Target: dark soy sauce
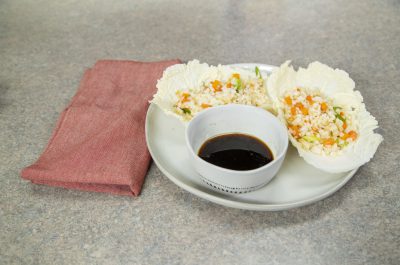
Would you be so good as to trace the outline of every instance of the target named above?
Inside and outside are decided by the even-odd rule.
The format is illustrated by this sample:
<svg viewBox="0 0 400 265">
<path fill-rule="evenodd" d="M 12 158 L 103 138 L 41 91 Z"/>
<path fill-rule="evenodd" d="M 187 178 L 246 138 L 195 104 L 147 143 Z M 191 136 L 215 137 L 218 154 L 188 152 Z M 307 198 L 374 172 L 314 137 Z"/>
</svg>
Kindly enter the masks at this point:
<svg viewBox="0 0 400 265">
<path fill-rule="evenodd" d="M 273 160 L 273 155 L 270 149 L 265 143 L 253 136 L 242 134 L 225 134 L 208 139 L 201 147 L 198 154 L 202 159 L 217 166 L 229 169 L 242 171 L 255 169 L 263 166 L 269 163 Z"/>
</svg>

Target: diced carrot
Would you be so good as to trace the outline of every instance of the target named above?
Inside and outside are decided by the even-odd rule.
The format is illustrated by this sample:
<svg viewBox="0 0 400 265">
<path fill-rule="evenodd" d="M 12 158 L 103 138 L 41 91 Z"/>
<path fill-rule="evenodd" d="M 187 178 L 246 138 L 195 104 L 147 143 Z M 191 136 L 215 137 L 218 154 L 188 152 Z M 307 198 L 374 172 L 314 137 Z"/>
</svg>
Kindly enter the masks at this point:
<svg viewBox="0 0 400 265">
<path fill-rule="evenodd" d="M 340 112 L 340 116 L 344 117 L 344 112 Z"/>
<path fill-rule="evenodd" d="M 190 94 L 186 92 L 185 91 L 182 95 L 181 101 L 182 103 L 190 101 L 189 96 L 190 98 Z"/>
<path fill-rule="evenodd" d="M 230 83 L 227 83 L 226 87 L 229 88 L 233 87 L 232 86 L 232 83 L 228 82 Z"/>
<path fill-rule="evenodd" d="M 286 104 L 290 106 L 292 105 L 292 100 L 290 96 L 286 96 L 284 99 Z"/>
<path fill-rule="evenodd" d="M 240 74 L 238 73 L 234 73 L 232 76 L 233 78 L 240 79 Z"/>
<path fill-rule="evenodd" d="M 312 96 L 308 95 L 306 98 L 306 99 L 309 103 L 310 105 L 314 103 Z"/>
<path fill-rule="evenodd" d="M 353 142 L 354 141 L 357 139 L 358 135 L 355 131 L 351 131 L 348 133 L 350 138 L 352 138 Z"/>
<path fill-rule="evenodd" d="M 297 108 L 301 111 L 303 115 L 308 115 L 308 109 L 304 107 L 304 106 L 303 104 L 299 102 L 300 103 L 296 103 L 295 106 Z"/>
<path fill-rule="evenodd" d="M 297 125 L 290 125 L 288 126 L 293 136 L 296 138 L 300 137 L 300 127 Z"/>
<path fill-rule="evenodd" d="M 222 90 L 222 85 L 220 81 L 219 80 L 215 80 L 211 82 L 213 88 L 215 92 L 223 91 Z"/>
<path fill-rule="evenodd" d="M 291 113 L 291 115 L 296 115 L 296 108 L 295 107 L 291 107 L 291 111 L 290 109 Z"/>
<path fill-rule="evenodd" d="M 304 107 L 300 109 L 303 115 L 308 115 L 309 113 L 308 108 Z"/>
<path fill-rule="evenodd" d="M 345 121 L 342 126 L 343 129 L 345 130 L 347 127 L 347 125 Z"/>
<path fill-rule="evenodd" d="M 202 103 L 201 106 L 203 108 L 208 108 L 212 106 L 212 105 L 206 103 Z"/>
<path fill-rule="evenodd" d="M 334 145 L 335 144 L 335 140 L 332 138 L 327 138 L 329 139 L 324 139 L 323 142 L 324 145 Z"/>
<path fill-rule="evenodd" d="M 351 131 L 342 136 L 343 141 L 344 140 L 348 140 L 346 139 L 351 138 L 354 142 L 357 139 L 358 135 L 355 131 Z"/>
<path fill-rule="evenodd" d="M 326 112 L 328 108 L 327 104 L 324 102 L 322 103 L 321 104 L 321 111 Z"/>
<path fill-rule="evenodd" d="M 295 104 L 295 108 L 296 107 L 300 109 L 304 108 L 304 105 L 301 103 L 299 102 Z"/>
</svg>

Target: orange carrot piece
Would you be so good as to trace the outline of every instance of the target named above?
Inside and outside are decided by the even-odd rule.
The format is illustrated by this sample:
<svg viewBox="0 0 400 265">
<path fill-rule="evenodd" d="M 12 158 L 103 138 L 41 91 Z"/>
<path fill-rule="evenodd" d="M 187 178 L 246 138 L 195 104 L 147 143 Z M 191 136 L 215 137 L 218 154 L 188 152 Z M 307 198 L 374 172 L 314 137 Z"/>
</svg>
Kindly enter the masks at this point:
<svg viewBox="0 0 400 265">
<path fill-rule="evenodd" d="M 333 138 L 330 138 L 323 140 L 323 144 L 326 145 L 334 145 L 335 144 L 335 140 Z"/>
<path fill-rule="evenodd" d="M 220 81 L 219 80 L 215 80 L 211 82 L 213 88 L 215 92 L 222 91 L 222 85 Z"/>
<path fill-rule="evenodd" d="M 300 135 L 300 127 L 297 125 L 290 125 L 288 126 L 292 134 L 295 138 L 298 138 Z"/>
<path fill-rule="evenodd" d="M 182 103 L 190 101 L 189 96 L 190 98 L 190 94 L 186 92 L 185 91 L 182 95 L 181 101 Z"/>
<path fill-rule="evenodd" d="M 358 134 L 354 131 L 350 131 L 348 134 L 350 138 L 354 141 L 357 139 Z"/>
<path fill-rule="evenodd" d="M 295 104 L 295 108 L 296 107 L 300 109 L 304 108 L 304 105 L 301 103 L 299 102 Z"/>
<path fill-rule="evenodd" d="M 292 105 L 292 100 L 290 96 L 286 96 L 284 99 L 286 104 L 290 106 Z"/>
<path fill-rule="evenodd" d="M 303 108 L 300 109 L 303 115 L 308 115 L 309 113 L 308 108 L 303 107 Z"/>
<path fill-rule="evenodd" d="M 310 105 L 314 103 L 312 96 L 308 95 L 306 98 L 306 99 Z"/>
<path fill-rule="evenodd" d="M 357 139 L 358 135 L 355 131 L 351 131 L 347 133 L 343 136 L 342 137 L 343 140 L 348 140 L 346 139 L 350 138 L 354 141 Z"/>
<path fill-rule="evenodd" d="M 291 115 L 296 115 L 296 108 L 295 107 L 291 107 L 291 111 L 290 109 L 291 113 Z"/>
<path fill-rule="evenodd" d="M 304 107 L 304 106 L 303 104 L 299 102 L 300 103 L 296 103 L 295 106 L 297 108 L 301 111 L 303 115 L 308 115 L 308 109 Z"/>
<path fill-rule="evenodd" d="M 328 108 L 327 104 L 324 102 L 322 103 L 321 104 L 321 111 L 326 112 Z"/>
</svg>

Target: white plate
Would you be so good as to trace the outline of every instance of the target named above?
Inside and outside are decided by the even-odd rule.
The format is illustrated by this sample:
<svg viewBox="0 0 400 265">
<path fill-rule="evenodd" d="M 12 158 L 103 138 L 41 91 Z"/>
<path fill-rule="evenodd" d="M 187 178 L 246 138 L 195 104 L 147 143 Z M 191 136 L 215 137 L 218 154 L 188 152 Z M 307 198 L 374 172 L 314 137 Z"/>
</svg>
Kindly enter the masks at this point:
<svg viewBox="0 0 400 265">
<path fill-rule="evenodd" d="M 282 168 L 270 183 L 257 191 L 244 194 L 223 194 L 213 191 L 208 185 L 204 183 L 189 162 L 184 137 L 184 125 L 175 118 L 164 114 L 156 105 L 151 104 L 148 110 L 146 120 L 146 139 L 149 150 L 154 161 L 160 170 L 173 182 L 180 187 L 193 194 L 205 199 L 225 206 L 249 210 L 270 211 L 283 210 L 303 206 L 324 199 L 338 190 L 350 180 L 352 176 L 356 173 L 357 169 L 344 173 L 332 174 L 321 171 L 305 163 L 294 148 L 290 146 Z M 235 66 L 252 69 L 257 65 L 264 74 L 271 72 L 274 67 L 269 65 L 257 64 L 235 64 Z"/>
</svg>

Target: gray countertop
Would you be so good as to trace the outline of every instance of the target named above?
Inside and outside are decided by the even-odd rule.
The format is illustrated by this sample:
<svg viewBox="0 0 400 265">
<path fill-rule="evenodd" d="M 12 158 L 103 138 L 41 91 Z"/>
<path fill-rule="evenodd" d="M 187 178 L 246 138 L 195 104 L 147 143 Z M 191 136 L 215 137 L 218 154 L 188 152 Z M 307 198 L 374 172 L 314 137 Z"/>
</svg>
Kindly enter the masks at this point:
<svg viewBox="0 0 400 265">
<path fill-rule="evenodd" d="M 400 206 L 399 141 L 400 25 L 400 1 L 373 1 L 157 1 L 22 1 L 4 0 L 0 5 L 0 264 L 400 264 Z M 21 168 L 35 161 L 47 142 L 60 113 L 74 94 L 84 70 L 103 58 L 153 61 L 174 58 L 185 60 L 196 58 L 211 64 L 245 62 L 257 62 L 277 65 L 290 58 L 296 66 L 305 66 L 314 59 L 348 71 L 363 95 L 368 109 L 380 122 L 380 132 L 385 138 L 373 160 L 361 168 L 349 183 L 331 197 L 309 206 L 282 212 L 250 212 L 222 207 L 194 196 L 174 185 L 153 165 L 148 173 L 141 196 L 133 198 L 34 185 L 18 177 Z"/>
</svg>

